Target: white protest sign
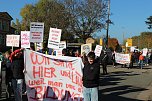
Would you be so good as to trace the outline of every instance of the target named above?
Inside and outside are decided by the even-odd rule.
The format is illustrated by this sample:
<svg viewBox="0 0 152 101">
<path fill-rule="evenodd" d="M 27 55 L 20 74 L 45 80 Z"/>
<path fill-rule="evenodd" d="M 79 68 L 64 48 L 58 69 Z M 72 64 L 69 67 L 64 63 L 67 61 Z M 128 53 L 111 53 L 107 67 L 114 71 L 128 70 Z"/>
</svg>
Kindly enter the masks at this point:
<svg viewBox="0 0 152 101">
<path fill-rule="evenodd" d="M 83 64 L 81 58 L 75 57 L 70 57 L 64 56 L 60 57 L 49 55 L 47 55 L 36 52 L 29 50 L 26 49 L 25 52 L 25 68 L 27 73 L 25 73 L 25 79 L 27 87 L 27 93 L 28 101 L 83 101 L 82 86 L 82 70 Z"/>
<path fill-rule="evenodd" d="M 66 48 L 66 41 L 61 41 L 59 44 L 59 49 L 63 49 Z"/>
<path fill-rule="evenodd" d="M 48 48 L 59 49 L 60 40 L 61 38 L 61 29 L 51 28 L 50 29 L 48 43 Z"/>
<path fill-rule="evenodd" d="M 36 22 L 31 22 L 30 27 L 30 42 L 43 42 L 43 38 L 44 28 L 44 23 Z"/>
<path fill-rule="evenodd" d="M 130 52 L 134 52 L 136 48 L 133 46 L 130 47 Z"/>
<path fill-rule="evenodd" d="M 94 51 L 96 56 L 100 56 L 102 48 L 102 46 L 98 45 L 96 45 L 95 51 Z"/>
<path fill-rule="evenodd" d="M 7 35 L 6 38 L 6 46 L 8 46 L 19 47 L 19 43 L 20 35 Z"/>
<path fill-rule="evenodd" d="M 62 49 L 55 49 L 54 51 L 56 52 L 56 56 L 62 56 Z"/>
<path fill-rule="evenodd" d="M 147 48 L 143 48 L 143 51 L 142 49 L 143 53 L 142 54 L 143 56 L 147 56 L 148 49 Z"/>
<path fill-rule="evenodd" d="M 131 63 L 130 62 L 130 58 L 129 54 L 127 54 L 115 53 L 115 59 L 116 63 L 125 64 Z"/>
<path fill-rule="evenodd" d="M 43 49 L 43 43 L 36 43 L 37 49 L 37 51 Z"/>
<path fill-rule="evenodd" d="M 30 48 L 30 31 L 21 31 L 21 47 L 24 48 Z"/>
</svg>

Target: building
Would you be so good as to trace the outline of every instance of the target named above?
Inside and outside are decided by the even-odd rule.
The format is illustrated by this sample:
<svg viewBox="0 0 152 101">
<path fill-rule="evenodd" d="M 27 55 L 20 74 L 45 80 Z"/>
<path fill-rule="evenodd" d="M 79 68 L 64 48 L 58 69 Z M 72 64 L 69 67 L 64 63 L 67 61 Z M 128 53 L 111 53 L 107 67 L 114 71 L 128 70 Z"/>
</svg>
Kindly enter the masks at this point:
<svg viewBox="0 0 152 101">
<path fill-rule="evenodd" d="M 2 52 L 6 50 L 6 35 L 9 34 L 13 34 L 15 31 L 15 29 L 11 27 L 11 21 L 14 19 L 6 12 L 0 12 L 0 51 L 2 51 Z"/>
</svg>

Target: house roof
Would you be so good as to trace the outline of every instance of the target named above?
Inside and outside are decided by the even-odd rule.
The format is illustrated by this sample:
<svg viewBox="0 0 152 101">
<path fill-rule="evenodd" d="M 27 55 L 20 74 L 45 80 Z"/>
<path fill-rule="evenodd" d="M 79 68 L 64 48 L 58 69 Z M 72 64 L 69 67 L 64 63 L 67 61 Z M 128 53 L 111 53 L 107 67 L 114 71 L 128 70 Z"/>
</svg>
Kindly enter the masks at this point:
<svg viewBox="0 0 152 101">
<path fill-rule="evenodd" d="M 7 12 L 0 12 L 0 18 L 4 18 L 6 19 L 6 18 L 10 20 L 14 20 L 13 19 Z M 4 17 L 4 16 L 5 16 L 6 17 Z"/>
</svg>

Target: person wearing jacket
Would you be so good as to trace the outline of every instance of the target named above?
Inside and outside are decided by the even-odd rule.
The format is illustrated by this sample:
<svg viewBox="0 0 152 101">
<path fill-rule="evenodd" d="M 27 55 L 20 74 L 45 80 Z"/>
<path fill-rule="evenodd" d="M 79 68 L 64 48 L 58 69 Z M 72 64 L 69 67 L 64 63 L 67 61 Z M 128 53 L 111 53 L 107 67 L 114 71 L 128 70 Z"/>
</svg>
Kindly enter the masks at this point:
<svg viewBox="0 0 152 101">
<path fill-rule="evenodd" d="M 15 51 L 11 53 L 10 57 L 11 63 L 11 68 L 13 75 L 12 83 L 14 92 L 15 100 L 16 101 L 22 101 L 22 89 L 24 77 L 24 72 L 23 74 L 24 66 L 24 61 L 23 54 L 22 50 L 24 49 L 19 49 L 15 50 Z"/>
<path fill-rule="evenodd" d="M 106 51 L 104 50 L 101 51 L 100 60 L 100 64 L 102 65 L 103 71 L 103 75 L 109 74 L 107 72 L 107 71 L 108 57 L 108 55 Z"/>
<path fill-rule="evenodd" d="M 12 84 L 12 79 L 13 75 L 11 69 L 11 65 L 12 65 L 10 60 L 10 56 L 11 52 L 10 51 L 6 51 L 5 53 L 6 63 L 5 61 L 6 67 L 6 73 L 5 77 L 6 89 L 6 96 L 7 98 L 11 98 L 11 94 L 13 93 Z"/>
<path fill-rule="evenodd" d="M 89 52 L 87 56 L 88 60 L 88 61 L 85 65 L 84 63 L 83 74 L 82 80 L 83 82 L 83 91 L 84 101 L 98 101 L 98 94 L 99 78 L 100 70 L 100 66 L 99 62 L 95 60 L 95 53 L 93 52 Z"/>
</svg>

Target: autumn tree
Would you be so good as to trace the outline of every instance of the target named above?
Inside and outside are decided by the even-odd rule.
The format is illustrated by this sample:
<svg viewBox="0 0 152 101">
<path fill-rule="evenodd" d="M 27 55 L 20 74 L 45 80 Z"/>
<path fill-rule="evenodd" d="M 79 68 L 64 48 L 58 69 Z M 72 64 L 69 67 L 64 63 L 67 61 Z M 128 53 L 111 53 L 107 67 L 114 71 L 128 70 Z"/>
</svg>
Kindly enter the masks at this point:
<svg viewBox="0 0 152 101">
<path fill-rule="evenodd" d="M 16 22 L 12 22 L 11 26 L 16 29 L 14 34 L 20 34 L 21 30 L 21 23 L 18 18 L 17 20 L 16 18 Z"/>
<path fill-rule="evenodd" d="M 69 14 L 67 13 L 65 8 L 63 4 L 59 2 L 56 1 L 58 0 L 39 0 L 36 4 L 32 5 L 33 4 L 29 4 L 25 5 L 25 7 L 21 9 L 20 15 L 21 14 L 23 20 L 22 21 L 22 25 L 24 29 L 29 30 L 30 22 L 44 22 L 45 25 L 44 36 L 45 43 L 48 39 L 49 31 L 50 27 L 55 28 L 62 29 L 62 40 L 68 40 L 68 38 L 70 38 L 69 40 L 73 41 L 73 37 L 72 33 L 69 33 L 68 28 L 69 30 L 69 25 L 70 25 L 68 16 Z"/>
<path fill-rule="evenodd" d="M 70 23 L 70 27 L 69 31 L 79 38 L 83 39 L 84 43 L 87 38 L 92 37 L 95 32 L 99 31 L 104 27 L 107 14 L 107 2 L 104 0 L 65 0 L 61 0 L 65 6 L 67 11 L 70 15 L 69 17 Z"/>
<path fill-rule="evenodd" d="M 148 29 L 152 29 L 152 17 L 151 15 L 148 19 L 147 17 L 147 21 L 144 22 L 148 25 Z"/>
<path fill-rule="evenodd" d="M 146 48 L 152 48 L 152 40 L 151 42 L 152 38 L 152 32 L 143 32 L 139 35 L 141 36 L 136 36 L 132 37 L 133 41 L 133 46 L 138 46 L 139 49 Z"/>
</svg>

